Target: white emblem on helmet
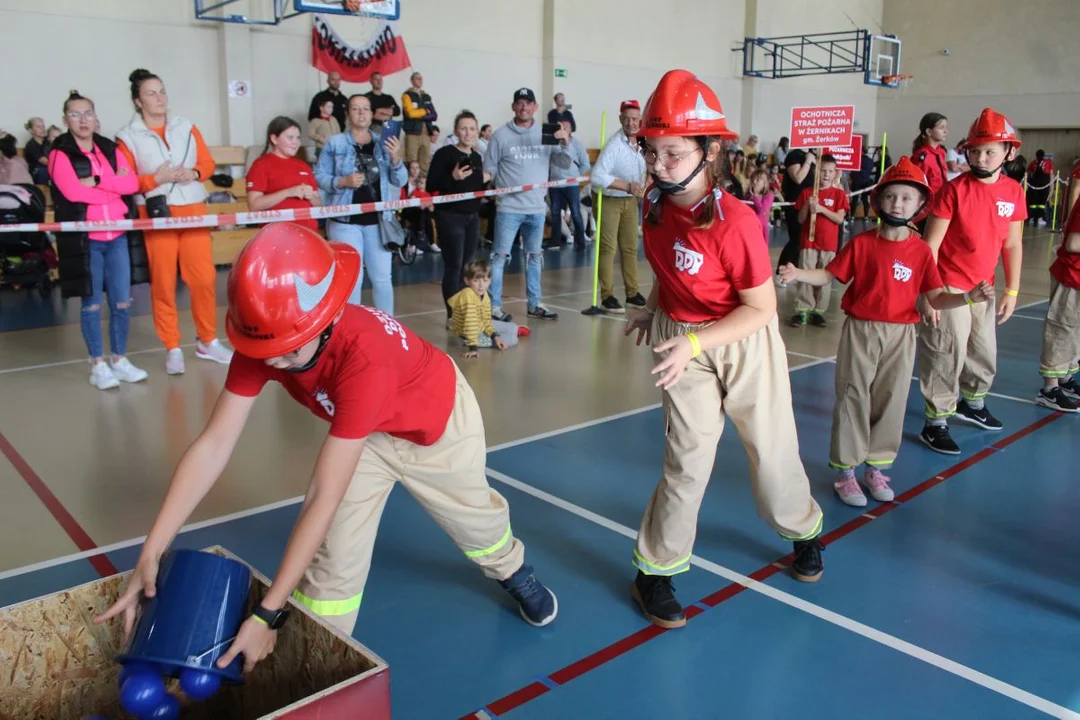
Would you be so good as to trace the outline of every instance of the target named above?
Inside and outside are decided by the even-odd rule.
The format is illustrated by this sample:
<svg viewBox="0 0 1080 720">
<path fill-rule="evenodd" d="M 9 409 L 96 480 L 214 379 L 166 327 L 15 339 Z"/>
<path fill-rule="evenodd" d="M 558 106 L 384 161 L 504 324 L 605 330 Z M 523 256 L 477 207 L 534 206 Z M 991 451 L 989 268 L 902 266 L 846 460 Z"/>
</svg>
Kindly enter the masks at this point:
<svg viewBox="0 0 1080 720">
<path fill-rule="evenodd" d="M 332 264 L 326 275 L 319 283 L 312 285 L 304 281 L 299 275 L 295 275 L 295 284 L 299 306 L 304 313 L 309 312 L 321 303 L 330 288 L 335 272 L 335 266 Z"/>
<path fill-rule="evenodd" d="M 714 120 L 725 119 L 724 114 L 711 108 L 707 105 L 703 96 L 699 91 L 694 110 L 689 115 L 690 119 L 705 120 Z"/>
</svg>

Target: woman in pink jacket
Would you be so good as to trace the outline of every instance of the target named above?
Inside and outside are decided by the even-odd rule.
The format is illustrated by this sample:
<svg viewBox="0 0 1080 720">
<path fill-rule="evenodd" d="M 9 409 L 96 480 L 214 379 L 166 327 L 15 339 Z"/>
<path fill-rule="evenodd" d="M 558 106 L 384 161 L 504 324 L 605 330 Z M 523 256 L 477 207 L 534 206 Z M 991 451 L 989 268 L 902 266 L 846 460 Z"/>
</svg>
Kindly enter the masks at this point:
<svg viewBox="0 0 1080 720">
<path fill-rule="evenodd" d="M 146 282 L 148 278 L 141 233 L 117 231 L 58 233 L 57 241 L 60 264 L 60 286 L 64 297 L 82 297 L 81 323 L 83 336 L 90 356 L 90 384 L 102 390 L 118 387 L 121 382 L 138 382 L 147 379 L 147 373 L 133 365 L 125 355 L 129 323 L 130 289 L 133 282 Z M 55 139 L 49 157 L 49 170 L 56 221 L 112 221 L 133 217 L 130 196 L 138 191 L 138 178 L 115 143 L 95 133 L 96 115 L 93 102 L 73 91 L 64 104 L 63 112 L 68 132 Z M 103 290 L 107 294 L 110 312 L 109 330 L 111 357 L 108 363 L 104 357 L 101 311 Z"/>
</svg>

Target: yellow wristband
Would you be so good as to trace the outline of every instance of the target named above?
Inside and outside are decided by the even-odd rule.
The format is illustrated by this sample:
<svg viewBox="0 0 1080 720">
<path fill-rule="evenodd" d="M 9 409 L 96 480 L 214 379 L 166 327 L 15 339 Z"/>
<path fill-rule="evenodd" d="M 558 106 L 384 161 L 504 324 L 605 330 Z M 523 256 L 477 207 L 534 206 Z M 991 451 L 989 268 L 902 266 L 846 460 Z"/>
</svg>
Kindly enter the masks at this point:
<svg viewBox="0 0 1080 720">
<path fill-rule="evenodd" d="M 1018 296 L 1018 293 L 1019 294 L 1017 290 L 1011 290 L 1007 289 L 1005 292 L 1005 295 L 1010 296 Z"/>
<path fill-rule="evenodd" d="M 252 614 L 251 617 L 258 622 L 268 627 L 268 623 L 262 618 L 257 615 Z"/>
<path fill-rule="evenodd" d="M 976 303 L 972 300 L 967 292 L 965 292 L 964 294 L 963 292 L 963 297 L 967 305 L 971 306 L 975 304 Z"/>
<path fill-rule="evenodd" d="M 687 333 L 686 338 L 690 341 L 692 348 L 692 358 L 697 356 L 701 354 L 702 350 L 700 341 L 695 333 Z"/>
</svg>

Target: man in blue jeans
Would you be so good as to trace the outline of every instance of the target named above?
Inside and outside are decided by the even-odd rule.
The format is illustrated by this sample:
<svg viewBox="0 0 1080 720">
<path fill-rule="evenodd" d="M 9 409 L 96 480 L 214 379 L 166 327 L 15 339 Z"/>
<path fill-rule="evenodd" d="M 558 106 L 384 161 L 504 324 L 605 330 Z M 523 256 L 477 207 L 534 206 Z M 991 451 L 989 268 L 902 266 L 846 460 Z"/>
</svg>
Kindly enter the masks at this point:
<svg viewBox="0 0 1080 720">
<path fill-rule="evenodd" d="M 492 259 L 492 279 L 490 290 L 493 320 L 508 322 L 513 318 L 502 309 L 502 289 L 504 272 L 516 237 L 521 234 L 526 261 L 526 279 L 528 316 L 553 321 L 559 316 L 540 305 L 543 231 L 546 221 L 546 192 L 543 188 L 498 196 L 497 201 Z M 494 188 L 543 183 L 547 181 L 552 153 L 566 154 L 567 133 L 561 128 L 550 136 L 543 136 L 541 124 L 533 120 L 537 107 L 534 91 L 522 87 L 514 93 L 512 108 L 515 117 L 492 135 L 484 160 L 484 172 L 491 174 Z"/>
</svg>

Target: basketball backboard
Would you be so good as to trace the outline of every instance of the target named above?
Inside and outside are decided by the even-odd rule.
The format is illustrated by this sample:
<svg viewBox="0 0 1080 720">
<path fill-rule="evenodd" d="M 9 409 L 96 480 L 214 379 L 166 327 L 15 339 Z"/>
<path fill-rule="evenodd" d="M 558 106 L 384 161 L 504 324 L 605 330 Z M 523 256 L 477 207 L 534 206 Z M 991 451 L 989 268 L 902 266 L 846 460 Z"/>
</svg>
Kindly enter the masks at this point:
<svg viewBox="0 0 1080 720">
<path fill-rule="evenodd" d="M 864 82 L 869 85 L 888 86 L 883 78 L 899 75 L 902 71 L 900 63 L 901 57 L 901 41 L 895 36 L 872 35 L 867 38 L 866 67 L 864 78 Z"/>
<path fill-rule="evenodd" d="M 294 8 L 296 12 L 305 12 L 379 18 L 390 20 L 400 19 L 400 0 L 360 0 L 359 2 L 347 0 L 294 0 Z M 358 6 L 359 10 L 352 10 L 349 6 Z"/>
</svg>

